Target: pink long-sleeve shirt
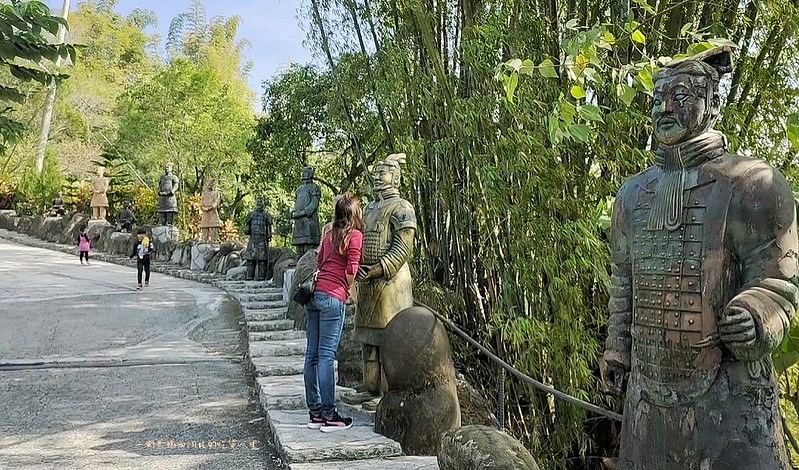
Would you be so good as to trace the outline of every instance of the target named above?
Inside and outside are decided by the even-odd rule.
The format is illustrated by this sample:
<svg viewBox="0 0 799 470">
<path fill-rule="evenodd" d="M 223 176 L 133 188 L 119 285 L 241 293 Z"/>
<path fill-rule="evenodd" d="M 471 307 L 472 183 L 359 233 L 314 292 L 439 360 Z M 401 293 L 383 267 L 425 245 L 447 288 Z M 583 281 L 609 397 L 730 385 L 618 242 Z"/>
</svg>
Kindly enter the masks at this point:
<svg viewBox="0 0 799 470">
<path fill-rule="evenodd" d="M 353 230 L 350 238 L 349 245 L 344 255 L 339 254 L 332 245 L 332 231 L 325 236 L 317 260 L 318 265 L 322 266 L 317 278 L 316 291 L 326 293 L 342 301 L 346 301 L 349 287 L 346 276 L 357 274 L 360 259 L 363 240 L 363 233 L 358 230 Z"/>
</svg>

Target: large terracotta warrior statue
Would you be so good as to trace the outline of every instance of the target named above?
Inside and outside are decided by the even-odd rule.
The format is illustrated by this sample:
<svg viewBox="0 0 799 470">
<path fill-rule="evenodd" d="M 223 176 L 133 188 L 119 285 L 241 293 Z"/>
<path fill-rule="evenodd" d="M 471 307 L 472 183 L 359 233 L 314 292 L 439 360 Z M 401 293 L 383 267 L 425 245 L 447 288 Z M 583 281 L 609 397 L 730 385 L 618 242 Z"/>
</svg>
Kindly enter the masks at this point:
<svg viewBox="0 0 799 470">
<path fill-rule="evenodd" d="M 770 355 L 785 336 L 797 306 L 797 228 L 793 194 L 784 176 L 763 161 L 728 153 L 725 135 L 711 129 L 720 112 L 719 76 L 732 70 L 731 50 L 722 47 L 668 65 L 656 74 L 652 118 L 657 141 L 656 164 L 625 182 L 615 200 L 611 230 L 612 279 L 605 376 L 611 392 L 626 392 L 618 468 L 622 470 L 717 470 L 740 469 L 781 470 L 789 468 L 778 405 L 779 394 Z"/>
<path fill-rule="evenodd" d="M 399 195 L 400 164 L 405 162 L 405 154 L 392 154 L 375 166 L 373 174 L 373 198 L 363 212 L 364 235 L 361 264 L 356 278 L 360 281 L 358 296 L 355 337 L 363 346 L 363 375 L 365 391 L 356 395 L 348 395 L 345 400 L 351 403 L 369 401 L 365 408 L 375 408 L 382 390 L 380 352 L 385 327 L 397 313 L 413 305 L 412 280 L 408 263 L 411 258 L 417 224 L 413 206 Z"/>
<path fill-rule="evenodd" d="M 217 242 L 219 237 L 219 229 L 222 225 L 218 212 L 221 201 L 221 194 L 215 187 L 215 179 L 208 179 L 207 188 L 203 193 L 201 200 L 202 216 L 200 224 L 202 241 L 213 242 Z"/>
<path fill-rule="evenodd" d="M 97 176 L 93 178 L 91 182 L 93 193 L 90 205 L 92 213 L 91 218 L 106 220 L 108 205 L 107 193 L 110 189 L 109 179 L 104 176 L 105 167 L 97 166 Z"/>
<path fill-rule="evenodd" d="M 313 182 L 314 173 L 315 171 L 314 167 L 307 167 L 303 169 L 302 178 L 302 184 L 297 189 L 294 209 L 291 215 L 294 222 L 292 243 L 296 248 L 298 260 L 305 252 L 317 247 L 320 242 L 320 227 L 317 210 L 319 205 L 321 194 L 319 186 Z"/>
<path fill-rule="evenodd" d="M 173 164 L 167 163 L 165 167 L 165 174 L 161 176 L 159 181 L 158 202 L 157 211 L 159 215 L 159 225 L 174 225 L 174 220 L 175 216 L 178 211 L 178 206 L 176 197 L 176 193 L 178 189 L 179 181 L 178 177 L 172 174 Z"/>
<path fill-rule="evenodd" d="M 266 275 L 268 259 L 269 244 L 271 240 L 272 232 L 271 218 L 264 208 L 264 200 L 259 196 L 256 200 L 255 210 L 249 214 L 246 220 L 244 230 L 244 234 L 249 236 L 249 240 L 247 248 L 242 253 L 242 257 L 247 263 L 247 270 L 246 279 L 251 280 L 255 279 L 261 281 L 266 280 Z"/>
</svg>

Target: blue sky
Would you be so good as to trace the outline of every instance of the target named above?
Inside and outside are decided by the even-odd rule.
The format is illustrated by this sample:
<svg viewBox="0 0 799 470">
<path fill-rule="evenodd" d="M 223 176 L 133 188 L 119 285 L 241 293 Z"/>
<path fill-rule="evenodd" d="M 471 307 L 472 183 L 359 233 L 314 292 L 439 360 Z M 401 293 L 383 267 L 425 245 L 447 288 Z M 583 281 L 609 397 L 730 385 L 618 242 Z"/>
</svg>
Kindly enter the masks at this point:
<svg viewBox="0 0 799 470">
<path fill-rule="evenodd" d="M 238 39 L 247 39 L 251 45 L 244 52 L 245 58 L 254 64 L 248 80 L 250 88 L 257 94 L 257 103 L 260 103 L 262 81 L 271 77 L 292 62 L 304 63 L 312 60 L 310 52 L 303 46 L 306 34 L 298 18 L 298 8 L 307 6 L 307 0 L 204 0 L 207 18 L 239 16 L 241 20 L 238 32 Z M 139 8 L 153 11 L 158 18 L 158 24 L 154 31 L 147 31 L 161 36 L 163 46 L 171 20 L 179 14 L 189 10 L 192 0 L 119 0 L 116 10 L 125 17 L 132 9 Z M 60 14 L 63 0 L 46 0 L 45 3 L 52 8 L 54 14 Z M 81 0 L 72 0 L 71 11 L 74 12 Z"/>
</svg>

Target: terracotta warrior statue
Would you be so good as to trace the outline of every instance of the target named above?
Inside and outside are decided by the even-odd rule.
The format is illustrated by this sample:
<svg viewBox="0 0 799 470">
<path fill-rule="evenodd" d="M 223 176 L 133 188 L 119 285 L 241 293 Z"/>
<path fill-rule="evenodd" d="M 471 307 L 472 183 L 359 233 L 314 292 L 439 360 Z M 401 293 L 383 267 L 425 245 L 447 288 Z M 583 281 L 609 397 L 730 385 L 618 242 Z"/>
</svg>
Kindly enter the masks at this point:
<svg viewBox="0 0 799 470">
<path fill-rule="evenodd" d="M 797 306 L 797 227 L 793 193 L 784 176 L 765 162 L 729 153 L 725 136 L 712 128 L 720 113 L 719 79 L 732 70 L 731 50 L 720 47 L 667 65 L 656 74 L 652 120 L 657 142 L 656 165 L 628 179 L 620 189 L 614 203 L 611 231 L 612 269 L 604 375 L 609 391 L 625 396 L 618 466 L 619 470 L 717 470 L 738 469 L 783 470 L 789 468 L 778 403 L 779 395 L 770 354 L 785 336 Z"/>
<path fill-rule="evenodd" d="M 295 247 L 297 254 L 297 259 L 301 258 L 304 253 L 317 247 L 320 242 L 320 226 L 317 212 L 321 195 L 319 186 L 313 182 L 314 173 L 315 171 L 314 167 L 307 167 L 303 169 L 302 178 L 302 183 L 296 191 L 295 205 L 291 215 L 294 222 L 292 243 Z"/>
<path fill-rule="evenodd" d="M 208 179 L 207 188 L 203 193 L 201 200 L 202 216 L 200 224 L 202 241 L 214 243 L 218 241 L 219 235 L 219 230 L 222 225 L 218 212 L 221 201 L 221 193 L 215 188 L 215 179 Z"/>
<path fill-rule="evenodd" d="M 165 167 L 165 174 L 161 176 L 159 181 L 158 202 L 157 211 L 159 215 L 159 225 L 174 225 L 174 220 L 175 216 L 178 211 L 178 206 L 176 197 L 176 193 L 178 189 L 179 181 L 178 177 L 172 174 L 173 164 L 167 163 Z"/>
<path fill-rule="evenodd" d="M 132 231 L 132 227 L 135 220 L 135 216 L 133 212 L 130 208 L 130 202 L 124 200 L 122 209 L 121 209 L 117 218 L 118 230 L 127 233 Z"/>
<path fill-rule="evenodd" d="M 97 166 L 97 176 L 93 178 L 91 184 L 92 185 L 93 195 L 90 204 L 92 213 L 91 218 L 105 220 L 106 218 L 108 205 L 107 192 L 109 191 L 110 187 L 109 179 L 104 176 L 105 167 Z"/>
<path fill-rule="evenodd" d="M 356 279 L 360 281 L 357 305 L 355 339 L 362 343 L 364 391 L 342 397 L 345 401 L 351 404 L 366 402 L 364 408 L 374 409 L 385 386 L 382 382 L 382 369 L 380 361 L 380 351 L 385 327 L 398 312 L 413 306 L 412 279 L 408 262 L 411 258 L 417 225 L 414 207 L 398 194 L 401 175 L 400 164 L 405 162 L 405 154 L 393 154 L 375 165 L 373 172 L 373 198 L 363 212 L 364 236 L 361 263 Z"/>
<path fill-rule="evenodd" d="M 64 204 L 61 191 L 60 191 L 52 201 L 51 206 L 50 215 L 55 217 L 56 216 L 63 216 L 66 214 L 66 210 Z"/>
<path fill-rule="evenodd" d="M 247 248 L 242 253 L 242 259 L 246 260 L 247 264 L 247 270 L 246 279 L 262 281 L 266 279 L 269 245 L 272 234 L 272 227 L 270 215 L 265 211 L 263 198 L 259 197 L 256 200 L 255 210 L 249 214 L 246 220 L 244 230 L 244 234 L 249 236 L 249 240 Z"/>
</svg>

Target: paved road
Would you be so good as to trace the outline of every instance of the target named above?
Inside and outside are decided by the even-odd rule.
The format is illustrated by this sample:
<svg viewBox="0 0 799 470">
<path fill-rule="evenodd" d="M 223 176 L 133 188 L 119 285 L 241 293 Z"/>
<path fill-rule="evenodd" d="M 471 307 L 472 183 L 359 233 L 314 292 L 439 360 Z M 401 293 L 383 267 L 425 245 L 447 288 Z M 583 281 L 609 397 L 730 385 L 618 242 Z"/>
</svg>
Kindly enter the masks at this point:
<svg viewBox="0 0 799 470">
<path fill-rule="evenodd" d="M 81 267 L 77 257 L 0 241 L 0 469 L 258 469 L 278 469 L 272 449 L 243 367 L 238 307 L 234 300 L 208 286 L 154 274 L 149 288 L 136 292 L 135 270 L 101 262 Z"/>
</svg>

